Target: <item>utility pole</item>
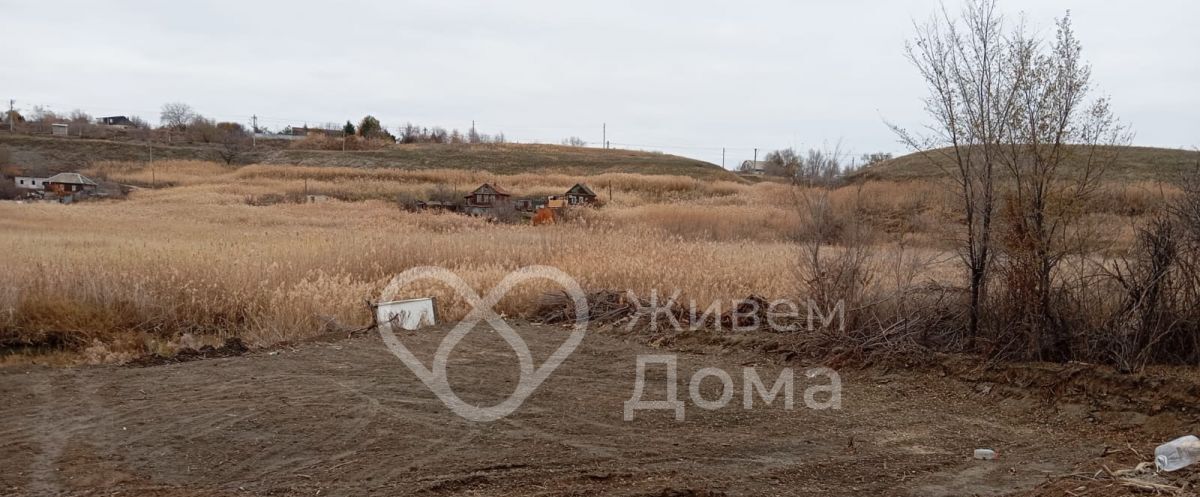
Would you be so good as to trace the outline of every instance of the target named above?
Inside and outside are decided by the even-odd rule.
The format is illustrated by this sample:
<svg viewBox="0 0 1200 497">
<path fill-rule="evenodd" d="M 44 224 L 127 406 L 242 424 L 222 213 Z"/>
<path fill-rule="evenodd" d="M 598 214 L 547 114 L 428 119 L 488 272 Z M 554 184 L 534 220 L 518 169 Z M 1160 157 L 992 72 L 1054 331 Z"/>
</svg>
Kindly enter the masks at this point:
<svg viewBox="0 0 1200 497">
<path fill-rule="evenodd" d="M 726 150 L 724 146 L 722 149 L 722 164 L 721 164 L 723 169 L 725 168 L 726 156 Z"/>
<path fill-rule="evenodd" d="M 476 125 L 476 121 L 472 120 L 471 130 L 471 134 L 468 138 L 468 142 L 473 143 L 477 142 Z"/>
<path fill-rule="evenodd" d="M 758 167 L 757 160 L 757 156 L 758 148 L 754 148 L 754 152 L 753 167 L 757 168 Z"/>
<path fill-rule="evenodd" d="M 152 172 L 152 188 L 156 187 L 156 172 L 154 167 L 153 156 L 153 144 L 154 134 L 152 129 L 148 130 L 147 141 L 149 152 L 149 166 Z M 169 136 L 169 130 L 168 132 L 168 138 Z"/>
<path fill-rule="evenodd" d="M 9 122 L 9 128 L 10 134 L 14 132 L 15 112 L 14 105 L 15 107 L 15 100 L 10 98 L 10 107 L 9 112 L 7 117 Z"/>
<path fill-rule="evenodd" d="M 252 128 L 251 132 L 252 140 L 252 148 L 256 148 L 256 136 L 258 132 L 257 115 L 252 115 Z"/>
<path fill-rule="evenodd" d="M 606 136 L 606 123 L 602 123 L 602 142 L 605 149 L 609 148 L 608 147 L 608 142 Z"/>
</svg>

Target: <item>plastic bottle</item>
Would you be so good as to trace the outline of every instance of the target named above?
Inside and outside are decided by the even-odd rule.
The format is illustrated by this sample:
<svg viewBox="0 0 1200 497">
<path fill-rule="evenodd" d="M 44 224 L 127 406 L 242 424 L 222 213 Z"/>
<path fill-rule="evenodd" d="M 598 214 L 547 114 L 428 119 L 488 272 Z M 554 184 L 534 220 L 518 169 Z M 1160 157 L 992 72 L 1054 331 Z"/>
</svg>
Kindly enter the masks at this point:
<svg viewBox="0 0 1200 497">
<path fill-rule="evenodd" d="M 1157 447 L 1155 451 L 1155 464 L 1159 470 L 1168 472 L 1177 470 L 1195 463 L 1200 457 L 1200 439 L 1192 435 L 1188 435 L 1168 442 Z"/>
</svg>

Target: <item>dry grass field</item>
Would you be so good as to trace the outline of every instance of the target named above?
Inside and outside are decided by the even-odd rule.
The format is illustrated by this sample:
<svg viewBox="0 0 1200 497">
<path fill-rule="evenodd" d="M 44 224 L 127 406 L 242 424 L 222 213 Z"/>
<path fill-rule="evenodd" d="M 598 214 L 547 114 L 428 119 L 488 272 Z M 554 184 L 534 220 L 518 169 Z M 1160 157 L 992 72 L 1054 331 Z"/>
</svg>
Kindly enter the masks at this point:
<svg viewBox="0 0 1200 497">
<path fill-rule="evenodd" d="M 0 251 L 6 254 L 0 300 L 0 342 L 16 351 L 7 360 L 21 360 L 50 351 L 68 353 L 71 361 L 112 362 L 236 336 L 260 346 L 368 324 L 367 300 L 393 297 L 379 294 L 391 276 L 414 266 L 433 265 L 450 268 L 483 293 L 513 269 L 536 264 L 555 266 L 571 274 L 587 289 L 631 290 L 644 297 L 654 290 L 665 296 L 675 291 L 705 307 L 717 301 L 724 308 L 752 294 L 778 299 L 804 295 L 811 276 L 800 262 L 817 223 L 849 242 L 831 244 L 823 253 L 827 259 L 851 249 L 864 252 L 870 275 L 860 290 L 866 295 L 885 296 L 905 288 L 932 284 L 953 288 L 963 279 L 950 242 L 955 220 L 945 186 L 935 181 L 873 181 L 830 190 L 802 188 L 768 182 L 751 184 L 676 176 L 609 173 L 585 177 L 562 174 L 497 175 L 482 171 L 374 169 L 264 165 L 233 167 L 202 161 L 166 161 L 153 164 L 112 162 L 94 164 L 88 175 L 139 187 L 125 199 L 88 202 L 75 205 L 0 203 Z M 604 207 L 578 209 L 557 225 L 500 224 L 462 215 L 414 212 L 402 209 L 396 199 L 418 199 L 449 189 L 461 195 L 483 182 L 499 183 L 519 195 L 556 194 L 583 179 L 600 193 Z M 1174 190 L 1155 182 L 1111 187 L 1088 216 L 1107 236 L 1095 246 L 1096 253 L 1119 253 L 1131 242 L 1134 225 Z M 546 287 L 530 284 L 508 295 L 498 308 L 511 316 L 529 311 Z M 460 297 L 431 283 L 403 295 L 436 295 L 447 318 L 461 316 L 467 308 Z M 817 220 L 805 206 L 815 197 L 829 203 L 828 215 Z M 304 192 L 329 196 L 328 203 L 294 203 Z"/>
</svg>

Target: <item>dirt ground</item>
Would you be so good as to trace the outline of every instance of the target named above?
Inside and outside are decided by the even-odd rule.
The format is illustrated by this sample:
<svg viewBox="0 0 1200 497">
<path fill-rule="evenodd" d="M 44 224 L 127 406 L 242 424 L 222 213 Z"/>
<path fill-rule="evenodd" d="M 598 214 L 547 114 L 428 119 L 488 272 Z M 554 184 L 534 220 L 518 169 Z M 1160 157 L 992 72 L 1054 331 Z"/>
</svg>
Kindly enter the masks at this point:
<svg viewBox="0 0 1200 497">
<path fill-rule="evenodd" d="M 623 421 L 623 403 L 632 396 L 636 355 L 672 353 L 594 332 L 512 416 L 490 423 L 469 422 L 453 414 L 387 349 L 377 335 L 302 344 L 240 356 L 147 367 L 109 366 L 62 368 L 16 366 L 0 369 L 0 495 L 119 495 L 182 496 L 217 495 L 599 495 L 652 496 L 713 495 L 1122 495 L 1132 490 L 1109 479 L 1095 479 L 1097 470 L 1128 468 L 1149 459 L 1155 445 L 1196 425 L 1196 419 L 1180 413 L 1097 412 L 1083 404 L 1049 402 L 1044 396 L 928 372 L 843 370 L 841 410 L 814 410 L 803 407 L 803 389 L 829 382 L 808 378 L 796 367 L 796 408 L 786 411 L 780 398 L 772 406 L 743 410 L 741 368 L 754 365 L 769 383 L 781 368 L 751 353 L 679 354 L 679 394 L 687 402 L 686 419 L 679 423 L 669 411 L 637 411 L 634 421 Z M 452 386 L 467 402 L 491 405 L 507 397 L 517 379 L 516 357 L 497 334 L 480 330 L 466 337 L 453 352 L 448 370 Z M 729 370 L 736 388 L 730 406 L 709 412 L 687 400 L 690 373 L 707 366 Z M 567 335 L 558 327 L 517 325 L 540 363 Z M 447 329 L 439 327 L 401 335 L 408 347 L 427 363 Z M 994 447 L 1002 456 L 993 462 L 971 459 L 973 448 Z M 664 385 L 663 368 L 650 369 L 650 389 Z M 708 399 L 719 396 L 719 382 L 707 381 L 702 389 Z"/>
</svg>

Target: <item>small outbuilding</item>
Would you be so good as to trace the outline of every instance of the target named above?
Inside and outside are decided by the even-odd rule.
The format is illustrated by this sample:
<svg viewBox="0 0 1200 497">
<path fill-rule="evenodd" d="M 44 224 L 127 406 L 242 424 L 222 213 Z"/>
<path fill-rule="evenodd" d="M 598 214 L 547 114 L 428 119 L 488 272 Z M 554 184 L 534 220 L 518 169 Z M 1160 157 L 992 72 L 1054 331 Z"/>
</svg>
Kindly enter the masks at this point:
<svg viewBox="0 0 1200 497">
<path fill-rule="evenodd" d="M 565 196 L 568 204 L 571 205 L 587 205 L 595 202 L 597 195 L 586 185 L 582 183 L 577 183 L 566 192 Z"/>
<path fill-rule="evenodd" d="M 64 123 L 55 123 L 50 125 L 51 127 L 51 131 L 53 136 L 69 136 L 69 125 Z"/>
</svg>

